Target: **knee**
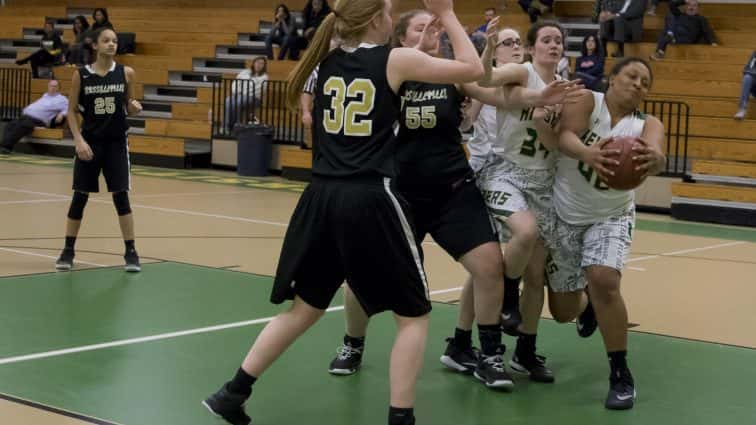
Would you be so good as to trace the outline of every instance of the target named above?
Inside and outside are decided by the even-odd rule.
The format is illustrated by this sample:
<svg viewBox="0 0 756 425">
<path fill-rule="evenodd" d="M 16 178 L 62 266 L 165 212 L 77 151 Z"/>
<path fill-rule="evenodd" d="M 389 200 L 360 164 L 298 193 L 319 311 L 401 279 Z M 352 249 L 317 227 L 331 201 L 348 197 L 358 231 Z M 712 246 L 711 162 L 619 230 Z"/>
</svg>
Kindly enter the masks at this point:
<svg viewBox="0 0 756 425">
<path fill-rule="evenodd" d="M 512 241 L 522 246 L 530 248 L 534 246 L 539 236 L 536 218 L 531 212 L 522 212 L 512 217 L 515 220 L 511 220 Z"/>
<path fill-rule="evenodd" d="M 588 286 L 591 297 L 591 301 L 595 303 L 608 303 L 620 295 L 620 272 L 609 267 L 593 266 L 586 269 L 586 275 L 588 282 Z"/>
<path fill-rule="evenodd" d="M 84 209 L 87 203 L 89 195 L 88 193 L 81 192 L 75 191 L 73 195 L 72 201 L 69 210 L 68 214 L 68 218 L 72 220 L 78 221 L 82 220 L 83 216 Z"/>
<path fill-rule="evenodd" d="M 128 194 L 128 192 L 123 191 L 119 192 L 115 192 L 112 196 L 115 208 L 119 217 L 131 214 L 132 211 L 130 205 Z"/>
</svg>

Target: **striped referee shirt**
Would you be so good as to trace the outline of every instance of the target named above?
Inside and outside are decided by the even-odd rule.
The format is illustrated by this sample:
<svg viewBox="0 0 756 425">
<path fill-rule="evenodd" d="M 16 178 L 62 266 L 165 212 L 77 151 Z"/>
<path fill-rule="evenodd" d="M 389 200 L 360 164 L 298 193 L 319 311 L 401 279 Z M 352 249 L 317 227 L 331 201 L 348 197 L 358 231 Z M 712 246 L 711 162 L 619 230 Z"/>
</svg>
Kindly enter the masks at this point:
<svg viewBox="0 0 756 425">
<path fill-rule="evenodd" d="M 315 68 L 310 75 L 303 88 L 303 92 L 309 94 L 313 95 L 317 84 L 318 77 L 319 65 L 315 67 Z"/>
</svg>

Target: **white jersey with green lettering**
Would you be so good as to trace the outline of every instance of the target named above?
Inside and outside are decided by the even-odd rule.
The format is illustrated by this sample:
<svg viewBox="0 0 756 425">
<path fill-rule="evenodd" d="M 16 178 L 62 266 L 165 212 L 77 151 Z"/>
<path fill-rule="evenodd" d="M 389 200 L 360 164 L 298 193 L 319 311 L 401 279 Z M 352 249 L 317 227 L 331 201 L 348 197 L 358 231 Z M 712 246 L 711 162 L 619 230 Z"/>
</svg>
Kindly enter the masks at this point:
<svg viewBox="0 0 756 425">
<path fill-rule="evenodd" d="M 492 148 L 493 152 L 515 164 L 520 168 L 534 170 L 552 170 L 556 162 L 556 155 L 541 144 L 533 120 L 534 108 L 524 109 L 505 109 L 497 108 L 497 138 L 493 141 Z M 539 76 L 530 62 L 523 64 L 528 70 L 528 80 L 526 88 L 537 90 L 541 90 L 547 85 Z"/>
<path fill-rule="evenodd" d="M 612 190 L 600 181 L 596 171 L 582 162 L 562 154 L 558 158 L 554 192 L 554 205 L 557 213 L 561 219 L 571 224 L 588 224 L 625 213 L 631 206 L 634 201 L 634 191 Z M 641 137 L 645 123 L 645 115 L 638 110 L 622 118 L 613 129 L 611 125 L 611 117 L 602 93 L 593 92 L 594 104 L 588 127 L 580 137 L 583 143 L 588 146 L 611 136 L 622 136 Z"/>
</svg>

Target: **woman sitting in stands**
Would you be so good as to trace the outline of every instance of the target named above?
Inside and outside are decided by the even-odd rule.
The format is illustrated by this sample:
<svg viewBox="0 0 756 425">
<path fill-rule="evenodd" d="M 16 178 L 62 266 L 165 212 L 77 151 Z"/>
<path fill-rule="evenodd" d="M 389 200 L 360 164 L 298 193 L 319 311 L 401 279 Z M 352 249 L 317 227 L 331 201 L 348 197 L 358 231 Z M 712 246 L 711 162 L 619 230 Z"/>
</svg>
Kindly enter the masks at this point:
<svg viewBox="0 0 756 425">
<path fill-rule="evenodd" d="M 27 57 L 15 62 L 18 65 L 23 65 L 27 63 L 31 63 L 32 73 L 33 78 L 39 78 L 39 67 L 52 65 L 58 61 L 62 53 L 63 43 L 60 36 L 55 30 L 53 21 L 46 21 L 44 29 L 44 34 L 41 40 L 41 48 Z"/>
<path fill-rule="evenodd" d="M 231 94 L 225 99 L 225 129 L 230 133 L 233 129 L 233 125 L 238 122 L 245 122 L 244 117 L 249 117 L 254 114 L 255 104 L 259 105 L 261 100 L 263 91 L 266 86 L 264 83 L 268 80 L 267 67 L 267 58 L 261 56 L 254 59 L 251 64 L 250 68 L 242 71 L 236 76 L 236 80 L 231 84 Z"/>
</svg>

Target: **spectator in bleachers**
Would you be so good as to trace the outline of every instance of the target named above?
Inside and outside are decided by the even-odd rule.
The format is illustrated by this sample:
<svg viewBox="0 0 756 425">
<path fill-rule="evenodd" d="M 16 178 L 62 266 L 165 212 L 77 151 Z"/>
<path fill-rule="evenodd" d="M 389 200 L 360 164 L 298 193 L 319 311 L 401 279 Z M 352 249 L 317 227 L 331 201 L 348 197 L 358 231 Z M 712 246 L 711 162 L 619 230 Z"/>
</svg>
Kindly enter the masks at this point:
<svg viewBox="0 0 756 425">
<path fill-rule="evenodd" d="M 603 53 L 606 58 L 607 54 L 607 45 L 610 40 L 617 43 L 617 51 L 611 55 L 614 57 L 624 57 L 624 46 L 625 42 L 636 42 L 640 41 L 642 34 L 643 19 L 646 8 L 647 0 L 601 0 L 598 4 L 599 9 L 598 20 L 600 23 L 600 30 L 601 44 L 604 50 Z"/>
<path fill-rule="evenodd" d="M 484 23 L 474 31 L 474 34 L 479 33 L 485 35 L 488 24 L 496 15 L 496 10 L 494 7 L 490 7 L 484 10 L 484 15 L 485 23 Z"/>
<path fill-rule="evenodd" d="M 577 58 L 575 70 L 577 78 L 581 79 L 586 88 L 595 91 L 603 91 L 602 83 L 604 76 L 604 68 L 605 58 L 602 50 L 599 45 L 598 38 L 593 34 L 589 34 L 584 39 L 581 46 L 581 56 Z"/>
<path fill-rule="evenodd" d="M 92 51 L 91 45 L 92 43 L 92 34 L 89 30 L 90 25 L 84 16 L 79 15 L 75 17 L 74 21 L 73 30 L 75 37 L 74 43 L 70 46 L 66 55 L 67 59 L 66 62 L 71 65 L 83 65 L 91 63 Z"/>
<path fill-rule="evenodd" d="M 706 18 L 699 14 L 699 4 L 697 0 L 671 0 L 670 5 L 670 9 L 672 16 L 668 19 L 672 19 L 660 34 L 657 45 L 657 50 L 650 58 L 653 60 L 658 60 L 664 58 L 667 45 L 671 43 L 676 44 L 696 44 L 703 43 L 715 46 L 717 45 L 714 33 Z M 684 13 L 679 9 L 684 6 Z"/>
<path fill-rule="evenodd" d="M 265 41 L 267 58 L 271 60 L 274 58 L 273 53 L 273 43 L 280 46 L 278 60 L 284 60 L 288 52 L 291 60 L 298 60 L 299 52 L 297 41 L 296 26 L 287 6 L 283 4 L 276 6 L 275 13 L 274 22 L 269 34 L 267 36 Z"/>
<path fill-rule="evenodd" d="M 98 8 L 94 10 L 92 17 L 93 21 L 91 28 L 91 30 L 94 34 L 94 32 L 101 28 L 108 28 L 114 30 L 113 26 L 109 19 L 107 9 L 103 8 Z"/>
<path fill-rule="evenodd" d="M 553 7 L 554 0 L 518 0 L 518 3 L 524 12 L 528 14 L 531 23 L 537 22 L 538 18 L 542 15 L 551 11 Z"/>
<path fill-rule="evenodd" d="M 327 0 L 309 0 L 303 10 L 304 24 L 304 30 L 303 34 L 308 43 L 312 38 L 315 32 L 327 15 L 332 11 L 327 1 Z"/>
<path fill-rule="evenodd" d="M 225 100 L 226 122 L 225 121 L 227 131 L 232 132 L 234 123 L 247 121 L 245 116 L 254 111 L 254 106 L 260 102 L 264 88 L 264 82 L 269 79 L 267 72 L 267 57 L 260 56 L 254 59 L 251 63 L 249 68 L 242 71 L 236 76 L 236 80 L 231 86 L 231 93 Z"/>
<path fill-rule="evenodd" d="M 756 97 L 756 51 L 754 51 L 749 61 L 747 62 L 743 72 L 742 87 L 741 95 L 738 110 L 734 117 L 735 119 L 740 120 L 744 119 L 746 114 L 746 110 L 749 98 L 752 96 Z"/>
<path fill-rule="evenodd" d="M 35 127 L 54 127 L 62 124 L 66 117 L 68 109 L 68 99 L 60 93 L 59 82 L 51 79 L 48 83 L 48 90 L 42 97 L 25 108 L 20 119 L 11 122 L 6 126 L 2 143 L 0 146 L 0 153 L 5 154 L 9 154 L 17 142 L 24 137 L 29 135 L 33 132 Z"/>
<path fill-rule="evenodd" d="M 31 64 L 33 78 L 39 78 L 39 67 L 44 66 L 48 66 L 56 63 L 61 59 L 63 51 L 63 43 L 61 37 L 56 31 L 52 21 L 46 21 L 44 29 L 44 34 L 41 41 L 41 48 L 25 58 L 16 61 L 16 65 L 23 65 L 27 63 Z"/>
</svg>

